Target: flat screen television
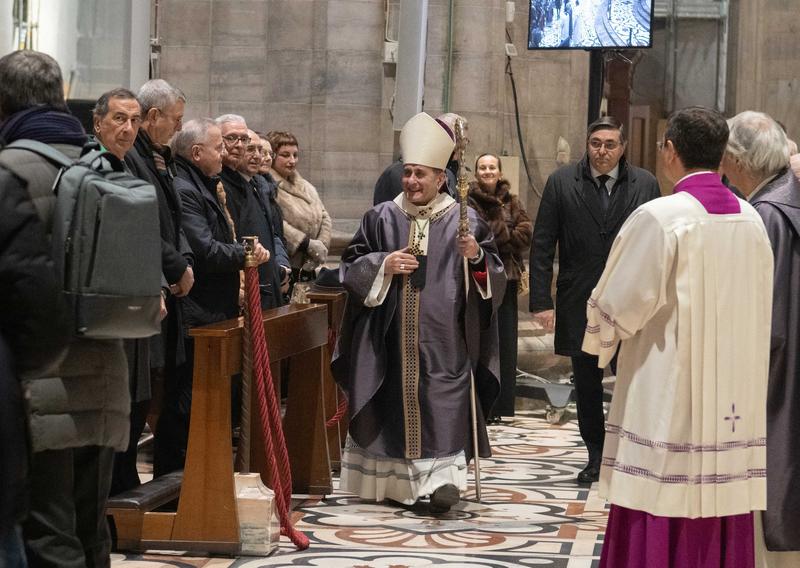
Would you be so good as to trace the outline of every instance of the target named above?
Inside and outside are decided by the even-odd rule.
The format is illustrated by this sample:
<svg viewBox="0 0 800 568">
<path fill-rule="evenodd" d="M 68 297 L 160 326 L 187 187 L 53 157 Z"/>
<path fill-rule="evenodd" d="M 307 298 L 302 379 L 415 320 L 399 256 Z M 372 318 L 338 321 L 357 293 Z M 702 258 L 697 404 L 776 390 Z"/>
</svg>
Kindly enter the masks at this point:
<svg viewBox="0 0 800 568">
<path fill-rule="evenodd" d="M 653 0 L 530 0 L 528 49 L 612 49 L 647 48 L 652 46 Z"/>
</svg>

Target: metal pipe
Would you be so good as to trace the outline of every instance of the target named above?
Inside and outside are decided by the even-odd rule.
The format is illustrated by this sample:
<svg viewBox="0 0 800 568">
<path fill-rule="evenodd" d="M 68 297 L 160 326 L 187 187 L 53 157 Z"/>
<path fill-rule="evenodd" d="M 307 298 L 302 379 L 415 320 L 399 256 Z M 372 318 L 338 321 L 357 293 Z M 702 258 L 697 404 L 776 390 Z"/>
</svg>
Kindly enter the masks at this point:
<svg viewBox="0 0 800 568">
<path fill-rule="evenodd" d="M 443 112 L 450 112 L 450 89 L 452 78 L 453 37 L 454 9 L 454 0 L 449 0 L 449 13 L 448 24 L 447 43 L 448 47 L 447 58 L 447 65 L 444 79 L 443 94 Z"/>
<path fill-rule="evenodd" d="M 728 44 L 729 26 L 729 0 L 722 0 L 720 4 L 720 15 L 717 58 L 717 69 L 716 100 L 717 110 L 724 113 L 726 109 L 727 71 Z"/>
</svg>

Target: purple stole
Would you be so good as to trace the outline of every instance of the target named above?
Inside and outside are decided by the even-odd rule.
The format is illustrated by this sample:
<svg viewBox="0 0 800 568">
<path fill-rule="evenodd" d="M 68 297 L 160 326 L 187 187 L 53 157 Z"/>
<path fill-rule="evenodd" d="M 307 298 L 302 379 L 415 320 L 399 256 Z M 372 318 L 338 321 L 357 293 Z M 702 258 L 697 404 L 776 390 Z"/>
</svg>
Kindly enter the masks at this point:
<svg viewBox="0 0 800 568">
<path fill-rule="evenodd" d="M 710 171 L 693 175 L 679 182 L 674 188 L 673 193 L 685 192 L 691 195 L 700 202 L 709 214 L 741 214 L 741 207 L 738 199 L 721 181 L 717 173 Z"/>
</svg>

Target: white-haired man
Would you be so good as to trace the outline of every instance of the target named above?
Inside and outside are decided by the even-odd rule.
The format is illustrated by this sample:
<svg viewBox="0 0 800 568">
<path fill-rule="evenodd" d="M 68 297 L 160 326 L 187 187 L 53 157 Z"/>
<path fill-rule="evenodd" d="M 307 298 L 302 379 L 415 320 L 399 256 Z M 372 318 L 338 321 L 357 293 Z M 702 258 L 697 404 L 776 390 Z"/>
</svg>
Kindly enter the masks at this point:
<svg viewBox="0 0 800 568">
<path fill-rule="evenodd" d="M 455 145 L 449 134 L 430 116 L 421 112 L 406 123 L 399 139 L 404 153 L 403 192 L 392 201 L 379 204 L 365 214 L 358 231 L 342 256 L 341 279 L 349 294 L 339 342 L 332 365 L 335 378 L 348 393 L 350 416 L 349 434 L 342 460 L 341 488 L 370 500 L 388 499 L 408 505 L 429 494 L 431 513 L 443 514 L 459 501 L 459 492 L 466 489 L 467 461 L 473 456 L 470 441 L 470 376 L 474 371 L 481 399 L 477 414 L 481 456 L 490 455 L 484 417 L 499 391 L 496 311 L 505 290 L 505 274 L 490 230 L 471 208 L 468 213 L 472 235 L 457 238 L 460 210 L 454 199 L 444 192 L 445 168 Z"/>
<path fill-rule="evenodd" d="M 722 164 L 724 172 L 746 197 L 763 219 L 773 249 L 774 261 L 772 327 L 767 407 L 767 507 L 762 516 L 764 541 L 769 552 L 764 552 L 765 566 L 800 566 L 800 495 L 796 488 L 800 471 L 800 348 L 800 224 L 800 183 L 788 167 L 790 150 L 786 135 L 778 123 L 764 113 L 745 111 L 729 120 L 730 136 Z M 755 536 L 759 542 L 761 533 Z"/>
<path fill-rule="evenodd" d="M 165 381 L 174 382 L 177 367 L 185 362 L 183 339 L 183 305 L 180 299 L 188 294 L 194 282 L 193 256 L 181 226 L 181 212 L 180 199 L 173 185 L 176 170 L 169 142 L 175 133 L 181 130 L 186 98 L 180 90 L 161 79 L 153 79 L 143 84 L 136 95 L 140 108 L 142 122 L 132 148 L 125 155 L 125 161 L 132 174 L 151 183 L 155 187 L 158 200 L 162 268 L 166 313 L 161 325 L 161 334 L 150 338 L 149 360 L 136 362 L 136 366 L 148 366 L 156 373 L 162 373 Z M 139 485 L 137 466 L 137 442 L 144 426 L 152 393 L 150 375 L 140 372 L 131 374 L 148 380 L 131 381 L 131 433 L 128 451 L 115 455 L 114 478 L 111 491 L 112 495 Z"/>
<path fill-rule="evenodd" d="M 261 160 L 260 138 L 248 128 L 244 118 L 238 115 L 226 114 L 217 118 L 216 123 L 220 128 L 226 151 L 222 159 L 223 167 L 219 175 L 225 191 L 227 206 L 230 212 L 237 236 L 255 235 L 266 249 L 270 252 L 270 261 L 259 267 L 259 275 L 262 309 L 268 309 L 283 306 L 282 282 L 287 275 L 283 266 L 288 264 L 285 248 L 273 225 L 271 212 L 263 201 L 258 189 L 250 183 L 252 176 L 258 173 L 258 166 Z M 254 164 L 256 170 L 252 173 L 248 173 L 248 161 L 257 159 L 258 164 Z"/>
<path fill-rule="evenodd" d="M 220 198 L 220 194 L 224 195 L 218 175 L 222 168 L 223 140 L 219 126 L 211 119 L 190 120 L 174 137 L 171 143 L 178 171 L 173 185 L 181 198 L 182 226 L 194 255 L 197 279 L 189 294 L 183 298 L 186 328 L 217 322 L 239 315 L 239 273 L 244 267 L 244 247 L 235 240 L 231 221 Z M 179 367 L 175 381 L 166 385 L 164 407 L 157 426 L 154 456 L 154 475 L 159 476 L 183 467 L 188 436 L 193 366 L 193 340 L 185 338 L 186 362 Z M 258 243 L 255 253 L 259 264 L 269 261 L 269 253 Z"/>
</svg>

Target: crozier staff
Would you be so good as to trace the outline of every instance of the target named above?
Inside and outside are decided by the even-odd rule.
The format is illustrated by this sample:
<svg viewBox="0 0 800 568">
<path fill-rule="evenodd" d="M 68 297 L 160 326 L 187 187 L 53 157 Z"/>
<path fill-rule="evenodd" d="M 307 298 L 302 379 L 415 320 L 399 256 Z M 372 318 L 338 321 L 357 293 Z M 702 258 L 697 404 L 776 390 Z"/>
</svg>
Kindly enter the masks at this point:
<svg viewBox="0 0 800 568">
<path fill-rule="evenodd" d="M 472 458 L 470 412 L 470 373 L 474 371 L 480 396 L 477 420 L 480 456 L 490 456 L 484 416 L 499 391 L 497 331 L 495 313 L 505 291 L 505 276 L 490 229 L 470 208 L 468 214 L 471 234 L 458 239 L 459 207 L 454 199 L 442 191 L 445 180 L 444 169 L 455 145 L 449 133 L 430 116 L 421 112 L 406 123 L 399 138 L 404 158 L 403 193 L 367 211 L 357 232 L 342 256 L 341 280 L 350 294 L 332 367 L 336 379 L 347 392 L 351 417 L 349 434 L 342 460 L 341 488 L 369 500 L 390 500 L 409 505 L 430 494 L 430 512 L 442 514 L 457 503 L 467 484 L 467 461 Z"/>
</svg>

